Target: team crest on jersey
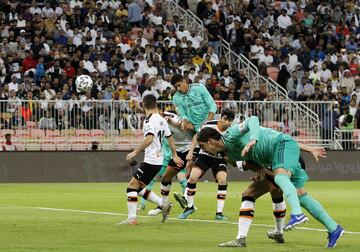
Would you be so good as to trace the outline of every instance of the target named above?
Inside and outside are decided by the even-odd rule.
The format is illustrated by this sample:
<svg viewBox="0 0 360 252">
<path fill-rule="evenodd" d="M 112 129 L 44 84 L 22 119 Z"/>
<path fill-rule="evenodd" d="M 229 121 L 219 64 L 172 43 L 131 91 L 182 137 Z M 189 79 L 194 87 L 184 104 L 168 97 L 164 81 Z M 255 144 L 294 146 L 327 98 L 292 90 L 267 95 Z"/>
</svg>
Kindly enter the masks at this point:
<svg viewBox="0 0 360 252">
<path fill-rule="evenodd" d="M 248 131 L 247 127 L 246 129 L 244 123 L 240 123 L 239 125 L 239 129 L 241 134 L 245 134 L 247 131 L 248 133 Z"/>
</svg>

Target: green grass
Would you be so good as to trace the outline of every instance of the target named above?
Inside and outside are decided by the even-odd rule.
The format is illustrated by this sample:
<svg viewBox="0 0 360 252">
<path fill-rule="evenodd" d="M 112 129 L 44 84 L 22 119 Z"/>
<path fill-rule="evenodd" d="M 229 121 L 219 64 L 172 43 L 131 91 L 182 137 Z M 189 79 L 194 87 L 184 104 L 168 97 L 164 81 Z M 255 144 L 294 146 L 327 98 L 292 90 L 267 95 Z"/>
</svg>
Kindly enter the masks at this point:
<svg viewBox="0 0 360 252">
<path fill-rule="evenodd" d="M 102 251 L 134 251 L 138 252 L 147 251 L 207 251 L 226 251 L 234 249 L 223 249 L 217 248 L 217 244 L 235 238 L 237 231 L 237 225 L 231 224 L 180 221 L 172 219 L 162 225 L 160 217 L 147 218 L 139 217 L 140 225 L 116 227 L 114 224 L 126 218 L 125 216 L 44 210 L 33 208 L 42 207 L 120 213 L 127 214 L 125 190 L 126 183 L 88 183 L 86 184 L 0 184 L 0 251 Z M 307 188 L 310 193 L 323 204 L 331 216 L 345 227 L 349 231 L 360 232 L 360 203 L 359 182 L 309 182 Z M 296 230 L 285 234 L 286 243 L 281 245 L 275 243 L 267 238 L 265 234 L 268 227 L 254 225 L 250 231 L 247 243 L 248 247 L 242 251 L 329 251 L 324 248 L 327 233 L 323 232 L 303 230 Z M 216 185 L 212 183 L 198 183 L 198 188 L 196 196 L 196 204 L 199 210 L 189 217 L 193 219 L 213 220 L 216 206 Z M 248 184 L 238 182 L 229 184 L 228 197 L 225 206 L 225 214 L 230 218 L 230 222 L 237 222 L 241 198 L 241 193 Z M 273 224 L 271 202 L 270 197 L 267 195 L 257 201 L 256 206 L 254 224 Z M 360 234 L 345 234 L 341 239 L 335 251 L 360 251 Z M 324 228 L 312 217 L 306 227 L 313 228 Z M 172 210 L 171 217 L 176 217 L 182 210 L 176 205 Z M 146 211 L 151 209 L 154 205 L 148 204 Z M 180 191 L 177 184 L 172 191 Z M 157 185 L 154 192 L 160 192 Z M 145 215 L 147 211 L 140 214 Z"/>
</svg>

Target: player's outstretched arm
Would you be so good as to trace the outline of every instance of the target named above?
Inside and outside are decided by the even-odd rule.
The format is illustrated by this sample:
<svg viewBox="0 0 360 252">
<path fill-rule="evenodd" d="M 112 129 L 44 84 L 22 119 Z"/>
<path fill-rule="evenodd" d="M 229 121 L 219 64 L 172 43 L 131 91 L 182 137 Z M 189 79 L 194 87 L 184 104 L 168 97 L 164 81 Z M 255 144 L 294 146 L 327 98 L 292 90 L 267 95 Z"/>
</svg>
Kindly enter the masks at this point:
<svg viewBox="0 0 360 252">
<path fill-rule="evenodd" d="M 172 156 L 174 161 L 177 165 L 179 167 L 181 167 L 184 163 L 184 161 L 178 157 L 176 150 L 176 148 L 174 140 L 172 136 L 168 136 L 170 137 L 167 137 L 168 142 L 172 152 Z"/>
<path fill-rule="evenodd" d="M 154 137 L 154 135 L 150 134 L 148 134 L 145 138 L 143 142 L 133 151 L 126 156 L 126 160 L 130 163 L 133 158 L 141 152 L 145 150 L 152 142 Z"/>
<path fill-rule="evenodd" d="M 301 150 L 308 152 L 313 155 L 313 156 L 317 163 L 319 160 L 319 158 L 326 158 L 326 150 L 322 147 L 313 147 L 305 144 L 299 143 L 298 143 Z"/>
</svg>

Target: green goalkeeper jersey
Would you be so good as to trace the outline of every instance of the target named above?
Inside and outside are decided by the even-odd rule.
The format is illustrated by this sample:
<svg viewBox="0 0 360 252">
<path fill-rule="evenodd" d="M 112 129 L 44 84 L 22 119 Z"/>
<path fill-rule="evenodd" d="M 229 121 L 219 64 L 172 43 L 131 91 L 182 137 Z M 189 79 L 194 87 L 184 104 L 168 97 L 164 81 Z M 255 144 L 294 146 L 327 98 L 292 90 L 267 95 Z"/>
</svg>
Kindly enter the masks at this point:
<svg viewBox="0 0 360 252">
<path fill-rule="evenodd" d="M 188 92 L 184 94 L 180 92 L 176 92 L 173 98 L 173 101 L 177 109 L 179 116 L 186 119 L 194 125 L 196 133 L 200 129 L 202 125 L 207 119 L 209 113 L 211 112 L 216 113 L 217 107 L 211 95 L 204 85 L 200 84 L 190 84 Z"/>
<path fill-rule="evenodd" d="M 227 156 L 230 160 L 234 161 L 241 160 L 252 160 L 263 166 L 267 166 L 272 164 L 274 152 L 277 145 L 281 139 L 292 139 L 291 137 L 282 133 L 269 128 L 265 128 L 260 126 L 258 117 L 253 116 L 246 119 L 243 123 L 234 125 L 231 128 L 230 127 L 222 138 L 224 144 L 228 151 Z M 241 152 L 243 149 L 251 140 L 256 140 L 257 142 L 245 157 L 241 157 Z"/>
</svg>

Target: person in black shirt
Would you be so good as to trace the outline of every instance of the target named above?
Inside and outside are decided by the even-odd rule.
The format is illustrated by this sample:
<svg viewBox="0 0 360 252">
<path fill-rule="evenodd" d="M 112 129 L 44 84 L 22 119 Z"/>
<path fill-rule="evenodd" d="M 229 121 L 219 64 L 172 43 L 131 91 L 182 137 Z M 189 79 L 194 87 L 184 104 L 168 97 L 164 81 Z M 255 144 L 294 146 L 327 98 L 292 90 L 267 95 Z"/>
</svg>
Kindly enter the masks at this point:
<svg viewBox="0 0 360 252">
<path fill-rule="evenodd" d="M 219 55 L 220 39 L 221 33 L 220 26 L 217 20 L 216 19 L 216 15 L 212 16 L 211 21 L 206 27 L 207 29 L 208 39 L 208 45 L 214 48 L 214 53 L 218 55 Z"/>
</svg>

